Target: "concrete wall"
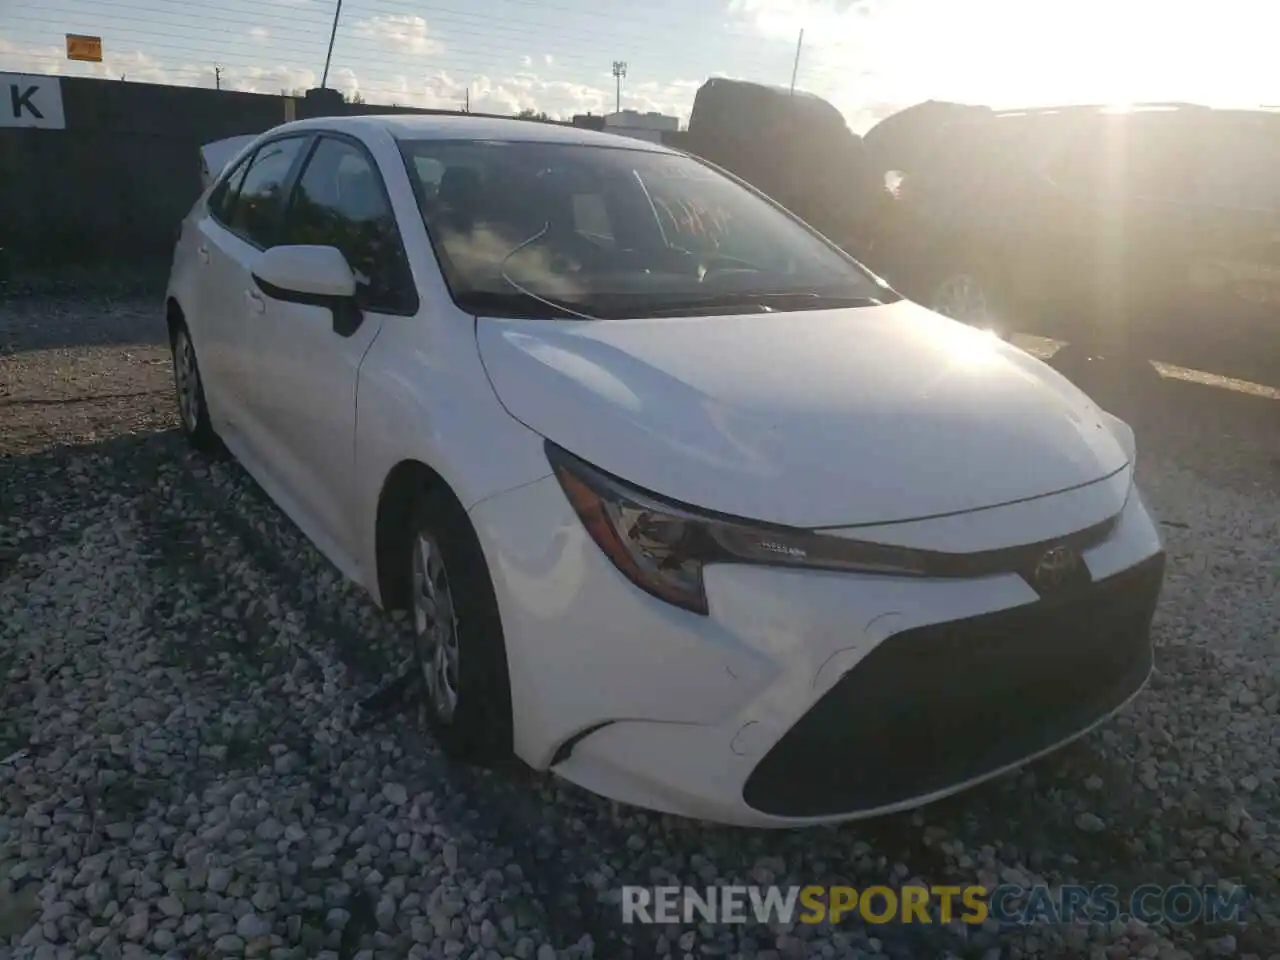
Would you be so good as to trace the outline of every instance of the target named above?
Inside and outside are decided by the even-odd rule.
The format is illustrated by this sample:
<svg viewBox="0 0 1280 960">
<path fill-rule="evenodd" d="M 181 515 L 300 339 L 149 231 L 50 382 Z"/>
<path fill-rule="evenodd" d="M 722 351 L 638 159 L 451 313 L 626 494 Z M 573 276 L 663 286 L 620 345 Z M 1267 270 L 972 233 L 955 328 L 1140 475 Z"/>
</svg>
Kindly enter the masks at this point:
<svg viewBox="0 0 1280 960">
<path fill-rule="evenodd" d="M 300 98 L 84 78 L 60 79 L 65 130 L 0 126 L 0 245 L 13 269 L 162 264 L 169 259 L 179 223 L 200 193 L 200 145 L 224 137 L 261 132 L 289 119 L 339 114 L 448 112 L 329 102 L 328 98 Z"/>
</svg>

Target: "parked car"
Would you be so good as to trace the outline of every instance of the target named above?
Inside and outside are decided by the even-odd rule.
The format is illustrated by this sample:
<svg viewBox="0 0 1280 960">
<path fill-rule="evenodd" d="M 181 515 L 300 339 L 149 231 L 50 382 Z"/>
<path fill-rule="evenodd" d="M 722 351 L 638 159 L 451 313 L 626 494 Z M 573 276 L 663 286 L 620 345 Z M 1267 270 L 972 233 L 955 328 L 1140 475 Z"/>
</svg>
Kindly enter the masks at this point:
<svg viewBox="0 0 1280 960">
<path fill-rule="evenodd" d="M 1152 104 L 1118 110 L 1085 105 L 1012 112 L 937 106 L 932 136 L 884 137 L 868 132 L 884 165 L 894 163 L 902 177 L 892 215 L 881 221 L 875 263 L 901 291 L 947 315 L 1068 341 L 1077 351 L 1122 361 L 1156 359 L 1197 366 L 1231 366 L 1265 357 L 1280 361 L 1280 191 L 1274 171 L 1280 159 L 1280 112 L 1229 110 L 1182 104 Z M 893 160 L 879 142 L 897 140 Z"/>
<path fill-rule="evenodd" d="M 839 110 L 825 99 L 804 91 L 724 78 L 711 78 L 696 93 L 687 130 L 663 135 L 666 144 L 710 161 L 779 202 L 856 257 L 865 257 L 870 253 L 874 222 L 887 198 L 882 180 L 868 161 L 861 137 L 850 130 Z"/>
<path fill-rule="evenodd" d="M 1153 664 L 1149 625 L 1164 573 L 1161 539 L 1134 483 L 1134 432 L 1030 355 L 903 299 L 783 209 L 697 160 L 647 142 L 558 126 L 457 116 L 312 118 L 264 133 L 193 207 L 175 251 L 167 307 L 182 428 L 200 449 L 228 448 L 322 552 L 385 607 L 411 610 L 412 643 L 439 743 L 451 757 L 491 765 L 511 756 L 622 802 L 723 822 L 777 827 L 845 819 L 913 806 L 989 778 L 1073 740 L 1123 707 L 1141 689 Z"/>
</svg>

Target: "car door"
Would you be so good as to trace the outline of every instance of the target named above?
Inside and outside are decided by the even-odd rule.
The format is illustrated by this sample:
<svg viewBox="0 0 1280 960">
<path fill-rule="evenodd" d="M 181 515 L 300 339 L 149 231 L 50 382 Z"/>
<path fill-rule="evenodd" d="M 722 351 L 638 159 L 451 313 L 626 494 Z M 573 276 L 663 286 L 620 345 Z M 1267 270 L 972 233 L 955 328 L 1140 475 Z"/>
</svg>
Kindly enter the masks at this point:
<svg viewBox="0 0 1280 960">
<path fill-rule="evenodd" d="M 1180 134 L 1176 118 L 1164 113 L 1138 114 L 1097 113 L 1080 117 L 1044 168 L 1051 190 L 1045 191 L 1040 209 L 1036 264 L 1028 276 L 1039 291 L 1049 335 L 1109 352 L 1129 340 L 1139 355 L 1150 358 L 1160 351 L 1157 341 L 1169 331 L 1166 309 L 1176 301 L 1169 278 L 1177 276 L 1185 256 L 1192 208 L 1185 202 L 1190 180 L 1191 161 L 1177 150 Z"/>
<path fill-rule="evenodd" d="M 331 311 L 326 307 L 275 300 L 258 291 L 266 307 L 251 325 L 250 343 L 260 364 L 260 376 L 253 393 L 254 419 L 261 423 L 272 452 L 270 470 L 292 504 L 291 514 L 309 536 L 331 555 L 353 557 L 356 540 L 352 506 L 355 463 L 356 391 L 361 362 L 384 322 L 401 322 L 417 313 L 417 296 L 385 184 L 374 158 L 359 141 L 335 134 L 324 134 L 314 143 L 293 188 L 280 232 L 281 243 L 332 246 L 342 251 L 356 276 L 361 322 L 348 336 L 335 332 Z"/>
<path fill-rule="evenodd" d="M 1200 111 L 1155 110 L 1132 117 L 1122 144 L 1113 151 L 1119 168 L 1107 206 L 1118 214 L 1123 245 L 1115 260 L 1118 270 L 1115 298 L 1117 311 L 1124 319 L 1135 356 L 1147 359 L 1185 362 L 1194 357 L 1196 339 L 1204 324 L 1188 298 L 1190 267 L 1203 243 L 1201 207 L 1195 202 L 1194 191 Z"/>
<path fill-rule="evenodd" d="M 1275 382 L 1280 336 L 1280 190 L 1275 172 L 1280 161 L 1280 120 L 1266 113 L 1217 112 L 1207 120 L 1197 151 L 1200 160 L 1194 199 L 1200 219 L 1194 258 L 1188 266 L 1188 305 L 1198 321 L 1193 331 L 1208 369 L 1271 383 Z"/>
<path fill-rule="evenodd" d="M 251 154 L 220 179 L 208 198 L 195 223 L 194 250 L 183 252 L 190 257 L 196 273 L 194 301 L 187 305 L 188 320 L 200 364 L 203 384 L 211 413 L 222 431 L 227 431 L 234 420 L 235 397 L 233 391 L 227 390 L 229 359 L 233 337 L 240 330 L 243 308 L 239 301 L 232 302 L 228 295 L 235 282 L 230 258 L 222 254 L 219 240 L 252 158 Z"/>
<path fill-rule="evenodd" d="M 212 209 L 204 225 L 200 258 L 207 261 L 208 286 L 204 297 L 210 311 L 217 314 L 217 343 L 213 346 L 218 405 L 233 435 L 228 441 L 245 445 L 235 452 L 255 458 L 262 456 L 261 427 L 254 422 L 252 393 L 257 381 L 255 360 L 250 344 L 251 327 L 263 305 L 260 297 L 254 298 L 250 276 L 253 263 L 261 251 L 272 245 L 283 209 L 283 197 L 311 135 L 295 134 L 266 141 L 247 159 L 235 193 Z"/>
<path fill-rule="evenodd" d="M 1088 114 L 1062 117 L 1058 139 L 1047 138 L 1038 171 L 1040 183 L 1024 225 L 1027 241 L 1021 256 L 1021 292 L 1036 314 L 1035 331 L 1076 344 L 1104 342 L 1112 319 L 1101 314 L 1109 289 L 1113 289 L 1118 271 L 1117 256 L 1124 243 L 1122 221 L 1109 204 L 1117 192 L 1111 126 L 1103 116 Z"/>
</svg>

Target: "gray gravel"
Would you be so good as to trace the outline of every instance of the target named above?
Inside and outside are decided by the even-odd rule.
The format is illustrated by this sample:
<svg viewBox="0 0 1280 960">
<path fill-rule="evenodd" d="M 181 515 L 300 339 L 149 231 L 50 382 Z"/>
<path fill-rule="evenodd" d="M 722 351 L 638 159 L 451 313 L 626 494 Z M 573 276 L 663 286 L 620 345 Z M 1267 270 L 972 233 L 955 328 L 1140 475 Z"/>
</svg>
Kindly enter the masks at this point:
<svg viewBox="0 0 1280 960">
<path fill-rule="evenodd" d="M 234 464 L 189 455 L 176 432 L 163 330 L 152 301 L 66 298 L 0 302 L 0 824 L 0 959 L 75 957 L 521 958 L 742 957 L 1267 957 L 1280 952 L 1280 584 L 1280 401 L 1176 383 L 1115 398 L 1140 429 L 1142 484 L 1165 525 L 1171 567 L 1157 622 L 1158 676 L 1131 710 L 1085 741 L 1013 776 L 912 814 L 832 829 L 749 833 L 628 810 L 533 774 L 483 775 L 449 766 L 416 724 L 372 718 L 358 705 L 400 666 L 404 634 L 315 552 Z M 1136 923 L 1006 931 L 949 927 L 623 927 L 616 901 L 622 883 L 938 883 L 1238 883 L 1255 893 L 1246 925 L 1147 929 Z"/>
</svg>

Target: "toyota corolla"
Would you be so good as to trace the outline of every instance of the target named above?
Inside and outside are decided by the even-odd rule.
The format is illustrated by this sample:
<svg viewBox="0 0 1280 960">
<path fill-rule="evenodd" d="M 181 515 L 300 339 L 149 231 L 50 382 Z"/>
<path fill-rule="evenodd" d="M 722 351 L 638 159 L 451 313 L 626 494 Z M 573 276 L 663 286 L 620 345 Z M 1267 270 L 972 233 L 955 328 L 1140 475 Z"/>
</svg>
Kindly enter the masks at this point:
<svg viewBox="0 0 1280 960">
<path fill-rule="evenodd" d="M 296 121 L 254 138 L 218 175 L 182 225 L 166 302 L 182 428 L 199 449 L 229 450 L 322 552 L 385 607 L 412 611 L 411 644 L 440 747 L 458 759 L 490 765 L 513 756 L 613 799 L 678 814 L 743 825 L 786 826 L 859 817 L 915 806 L 1000 774 L 1077 738 L 1119 710 L 1142 689 L 1152 666 L 1150 626 L 1164 574 L 1161 539 L 1135 484 L 1134 433 L 1048 367 L 1016 347 L 909 302 L 792 215 L 724 172 L 658 145 L 549 124 L 460 117 L 365 117 Z"/>
</svg>

